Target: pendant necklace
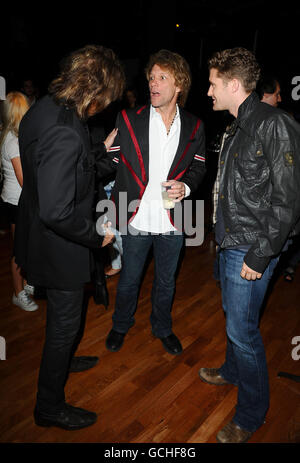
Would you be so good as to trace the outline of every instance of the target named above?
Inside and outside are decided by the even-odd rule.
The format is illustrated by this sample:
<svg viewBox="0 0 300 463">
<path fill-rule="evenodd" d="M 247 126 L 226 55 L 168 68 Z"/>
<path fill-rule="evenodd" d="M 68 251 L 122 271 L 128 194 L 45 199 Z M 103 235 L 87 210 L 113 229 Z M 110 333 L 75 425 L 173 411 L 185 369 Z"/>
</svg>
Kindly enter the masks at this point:
<svg viewBox="0 0 300 463">
<path fill-rule="evenodd" d="M 171 123 L 168 130 L 167 131 L 167 135 L 169 135 L 171 128 L 175 120 L 177 113 L 177 107 L 175 113 L 175 114 Z"/>
</svg>

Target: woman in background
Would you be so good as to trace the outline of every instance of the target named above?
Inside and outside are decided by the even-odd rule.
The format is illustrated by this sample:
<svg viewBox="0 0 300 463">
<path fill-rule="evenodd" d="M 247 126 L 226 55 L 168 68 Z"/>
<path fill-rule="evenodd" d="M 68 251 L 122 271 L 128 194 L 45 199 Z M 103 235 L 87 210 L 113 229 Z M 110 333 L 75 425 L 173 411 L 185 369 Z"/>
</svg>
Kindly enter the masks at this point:
<svg viewBox="0 0 300 463">
<path fill-rule="evenodd" d="M 3 124 L 2 131 L 0 138 L 1 165 L 3 176 L 3 186 L 1 196 L 6 208 L 9 222 L 11 226 L 12 237 L 14 238 L 17 209 L 23 183 L 23 176 L 19 150 L 18 135 L 20 121 L 29 108 L 28 100 L 21 92 L 10 92 L 2 103 L 3 107 L 3 112 L 2 116 Z M 34 311 L 38 309 L 38 306 L 31 298 L 34 288 L 25 284 L 20 269 L 16 264 L 14 255 L 11 260 L 11 268 L 14 290 L 12 303 L 27 311 Z"/>
</svg>

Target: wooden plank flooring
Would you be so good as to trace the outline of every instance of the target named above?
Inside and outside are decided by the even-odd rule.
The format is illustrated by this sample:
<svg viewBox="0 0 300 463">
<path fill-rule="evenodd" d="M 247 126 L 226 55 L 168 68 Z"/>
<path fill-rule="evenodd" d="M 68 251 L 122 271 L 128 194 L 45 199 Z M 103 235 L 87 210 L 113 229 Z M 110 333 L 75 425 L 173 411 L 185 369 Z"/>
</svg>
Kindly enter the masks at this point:
<svg viewBox="0 0 300 463">
<path fill-rule="evenodd" d="M 108 352 L 105 347 L 105 339 L 110 329 L 118 276 L 108 279 L 110 306 L 107 312 L 90 297 L 86 320 L 86 329 L 77 354 L 84 355 L 99 355 L 100 363 L 91 370 L 69 376 L 66 388 L 67 402 L 95 411 L 99 414 L 98 421 L 94 426 L 71 433 L 57 428 L 43 428 L 35 426 L 32 413 L 35 404 L 36 386 L 45 328 L 46 300 L 39 300 L 39 310 L 30 314 L 11 304 L 12 288 L 9 264 L 10 248 L 10 236 L 0 236 L 1 261 L 0 272 L 1 303 L 0 335 L 5 338 L 7 345 L 6 360 L 0 361 L 0 443 L 7 443 L 101 443 L 214 443 L 217 432 L 234 414 L 237 392 L 233 386 L 214 387 L 199 381 L 198 371 L 201 366 L 213 367 L 221 364 L 224 358 L 225 340 L 225 324 L 221 304 L 221 294 L 212 276 L 214 253 L 211 241 L 212 236 L 208 233 L 202 246 L 187 248 L 179 273 L 173 311 L 174 331 L 182 341 L 184 352 L 180 357 L 173 357 L 164 351 L 160 341 L 152 336 L 149 322 L 150 310 L 150 297 L 153 274 L 153 261 L 149 266 L 141 290 L 135 325 L 130 331 L 120 352 L 114 353 Z M 300 362 L 292 359 L 292 338 L 300 335 L 300 269 L 293 283 L 289 285 L 279 276 L 269 297 L 261 322 L 261 329 L 266 349 L 269 368 L 271 396 L 270 408 L 265 425 L 256 432 L 250 442 L 279 443 L 300 442 L 300 384 L 284 378 L 276 377 L 280 370 L 300 375 Z"/>
</svg>

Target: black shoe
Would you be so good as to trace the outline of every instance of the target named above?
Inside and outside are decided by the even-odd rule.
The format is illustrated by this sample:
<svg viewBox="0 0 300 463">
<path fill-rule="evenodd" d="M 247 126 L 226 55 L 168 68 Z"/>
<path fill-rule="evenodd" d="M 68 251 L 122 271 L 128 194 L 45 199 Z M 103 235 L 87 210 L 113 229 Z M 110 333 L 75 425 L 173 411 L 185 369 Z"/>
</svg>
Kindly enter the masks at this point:
<svg viewBox="0 0 300 463">
<path fill-rule="evenodd" d="M 181 354 L 183 349 L 179 340 L 176 336 L 176 335 L 172 333 L 172 334 L 164 338 L 160 338 L 161 341 L 166 351 L 172 355 L 179 355 Z"/>
<path fill-rule="evenodd" d="M 97 414 L 77 407 L 74 407 L 68 404 L 65 404 L 64 409 L 60 412 L 54 414 L 50 414 L 42 412 L 39 412 L 35 407 L 34 414 L 34 418 L 36 425 L 45 427 L 49 427 L 53 426 L 68 430 L 75 430 L 87 427 L 93 424 L 97 421 Z"/>
<path fill-rule="evenodd" d="M 73 357 L 70 364 L 69 372 L 81 372 L 89 369 L 93 367 L 98 363 L 99 359 L 98 357 L 86 356 L 79 356 L 77 357 Z"/>
<path fill-rule="evenodd" d="M 106 285 L 105 278 L 103 282 L 97 282 L 95 283 L 94 302 L 98 305 L 104 305 L 106 311 L 108 309 L 109 301 L 109 296 L 108 291 Z"/>
<path fill-rule="evenodd" d="M 112 329 L 109 334 L 106 340 L 106 348 L 110 351 L 114 352 L 119 351 L 123 344 L 126 333 L 119 333 Z"/>
</svg>

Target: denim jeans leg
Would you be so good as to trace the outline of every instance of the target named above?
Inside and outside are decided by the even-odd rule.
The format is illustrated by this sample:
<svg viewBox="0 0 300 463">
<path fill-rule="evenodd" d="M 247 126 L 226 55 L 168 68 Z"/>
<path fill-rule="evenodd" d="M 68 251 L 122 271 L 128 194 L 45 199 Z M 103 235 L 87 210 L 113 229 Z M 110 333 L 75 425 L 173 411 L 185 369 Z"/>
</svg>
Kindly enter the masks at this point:
<svg viewBox="0 0 300 463">
<path fill-rule="evenodd" d="M 220 255 L 222 286 L 222 298 L 223 306 L 226 316 L 227 347 L 225 364 L 220 368 L 220 374 L 234 383 L 234 374 L 238 388 L 238 401 L 235 415 L 233 419 L 235 423 L 244 429 L 253 432 L 263 424 L 269 405 L 269 389 L 267 365 L 263 343 L 259 329 L 259 319 L 260 311 L 272 273 L 279 259 L 273 259 L 263 274 L 262 278 L 254 281 L 245 280 L 239 276 L 245 256 L 245 252 L 241 250 L 223 250 Z"/>
<path fill-rule="evenodd" d="M 219 370 L 219 372 L 224 379 L 230 383 L 236 385 L 238 384 L 238 373 L 237 366 L 234 354 L 232 343 L 228 336 L 227 338 L 225 362 Z M 222 301 L 223 309 L 226 316 L 226 307 L 228 307 L 227 296 L 230 293 L 227 287 L 229 281 L 226 277 L 226 254 L 224 250 L 219 253 L 219 274 L 221 286 L 222 294 Z"/>
<path fill-rule="evenodd" d="M 110 257 L 111 263 L 111 267 L 116 270 L 119 269 L 121 269 L 122 264 L 121 263 L 121 256 L 119 252 L 118 246 L 115 240 L 112 244 L 110 244 L 108 249 Z"/>
<path fill-rule="evenodd" d="M 115 308 L 114 313 L 112 317 L 114 330 L 121 333 L 125 333 L 135 324 L 134 314 L 136 310 L 140 285 L 147 257 L 152 244 L 152 236 L 139 234 L 135 235 L 128 234 L 122 236 L 123 252 L 123 262 L 117 289 Z"/>
<path fill-rule="evenodd" d="M 170 233 L 171 234 L 161 234 L 154 236 L 153 245 L 155 268 L 154 280 L 152 290 L 152 310 L 150 319 L 154 336 L 161 338 L 169 336 L 172 332 L 172 323 L 171 312 L 175 289 L 175 276 L 178 264 L 180 254 L 183 244 L 183 235 Z"/>
</svg>

